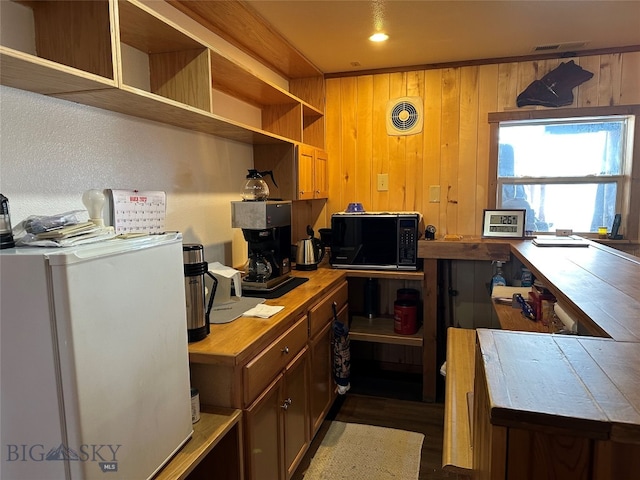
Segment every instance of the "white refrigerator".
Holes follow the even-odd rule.
[[[171,234],[126,240],[114,240],[76,248],[27,248],[0,250],[0,411],[1,461],[0,478],[9,480],[66,479],[150,479],[192,435],[185,296],[181,234]]]

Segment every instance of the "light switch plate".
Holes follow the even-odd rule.
[[[440,186],[438,185],[430,185],[429,188],[429,202],[432,203],[439,203],[440,201]]]
[[[389,183],[388,174],[384,173],[386,174],[378,174],[377,177],[377,190],[380,191],[388,191],[389,187]]]

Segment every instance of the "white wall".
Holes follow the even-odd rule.
[[[174,127],[7,87],[0,86],[0,192],[9,198],[13,226],[30,215],[49,215],[84,208],[81,199],[82,193],[89,188],[105,189],[112,188],[147,190],[164,190],[167,194],[167,229],[183,232],[185,242],[204,244],[206,261],[217,261],[236,266],[241,265],[246,257],[246,246],[240,230],[231,228],[230,201],[240,199],[239,193],[248,168],[253,166],[252,146]]]

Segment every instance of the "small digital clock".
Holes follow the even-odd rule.
[[[482,237],[498,237],[523,238],[524,234],[525,216],[527,211],[523,210],[484,210],[483,227]]]

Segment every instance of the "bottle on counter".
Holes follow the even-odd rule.
[[[532,286],[533,284],[533,277],[532,272],[528,269],[523,267],[522,269],[521,278],[521,286],[526,287]]]
[[[506,286],[506,282],[502,268],[503,262],[499,261],[495,261],[495,272],[492,278],[491,283],[491,292],[495,286]]]

